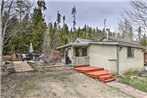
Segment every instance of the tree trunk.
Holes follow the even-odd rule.
[[[0,0],[0,69],[2,65],[2,57],[3,45],[3,41],[2,28],[2,9],[1,11],[2,7],[2,0]]]

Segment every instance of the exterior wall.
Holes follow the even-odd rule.
[[[121,51],[119,51],[119,72],[125,72],[132,69],[138,69],[143,67],[144,65],[144,58],[143,54],[142,49],[133,48],[134,50],[134,57],[130,58],[127,57],[127,47],[122,47]]]
[[[147,63],[147,51],[145,52],[144,53],[144,63]]]
[[[64,49],[64,51],[63,55],[64,55],[61,59],[61,63],[65,63],[63,64],[67,63],[65,61],[65,56],[67,52],[69,58],[70,58],[71,61],[72,59],[73,55],[72,57],[73,53],[72,48],[67,48],[69,49]]]
[[[73,52],[71,48],[68,50],[68,56],[70,59],[71,61],[72,57],[72,52]]]
[[[91,66],[101,67],[107,69],[105,70],[109,70],[114,73],[117,72],[117,48],[116,46],[104,45],[90,45],[88,49],[89,63]]]

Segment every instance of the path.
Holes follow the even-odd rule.
[[[107,85],[120,89],[120,91],[124,92],[128,94],[137,98],[147,98],[147,93],[144,92],[129,86],[115,81],[106,83]]]
[[[29,71],[33,71],[34,69],[26,62],[28,61],[21,62],[23,61],[14,61],[14,68],[15,72],[20,72]]]

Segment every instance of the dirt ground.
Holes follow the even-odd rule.
[[[53,69],[55,70],[51,70],[48,72],[32,72],[14,73],[4,77],[2,77],[2,88],[1,90],[2,94],[2,98],[132,98],[132,97],[124,93],[123,93],[117,89],[110,87],[103,83],[98,81],[97,79],[93,79],[83,74],[77,72],[70,69],[61,69],[63,70]]]

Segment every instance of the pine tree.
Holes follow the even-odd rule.
[[[80,33],[81,31],[80,26],[77,31],[77,38],[80,38]]]
[[[57,18],[58,30],[60,27],[61,19],[61,15],[59,11],[57,13]]]
[[[138,39],[140,42],[141,36],[141,25],[138,29]]]
[[[141,38],[139,42],[140,42],[140,44],[146,47],[146,50],[147,48],[146,45],[147,47],[147,42],[146,37],[147,39],[146,34],[145,35],[144,33],[143,38]]]
[[[65,16],[63,16],[63,26],[65,22]]]
[[[4,42],[7,42],[3,44],[9,45],[5,47],[2,48],[4,48],[4,52],[3,50],[4,54],[7,54],[9,50],[12,50],[12,48],[15,52],[16,45],[17,45],[19,41],[18,40],[16,44],[16,40],[17,40],[19,36],[18,35],[17,37],[18,31],[16,35],[15,33],[16,36],[13,37],[13,40],[9,39],[8,38],[11,33],[15,31],[19,24],[19,19],[15,16],[14,16],[10,19],[9,24],[13,24],[13,26],[11,26],[7,27],[6,31],[5,32]],[[7,13],[5,13],[3,17],[4,21],[3,19],[4,22],[6,17],[7,17]]]
[[[75,17],[76,13],[76,9],[75,5],[72,9],[72,12],[71,12],[73,19],[73,29],[75,32],[76,28],[75,29],[76,22],[76,15]]]
[[[38,0],[37,3],[39,9],[47,10],[45,9],[47,9],[46,4],[44,0]]]
[[[31,41],[33,44],[34,49],[37,50],[41,51],[42,50],[41,47],[42,49],[43,37],[44,33],[46,30],[46,22],[45,24],[44,19],[42,14],[42,10],[39,4],[38,3],[39,8],[34,8],[32,20],[32,27],[31,25],[32,29],[32,32]]]

